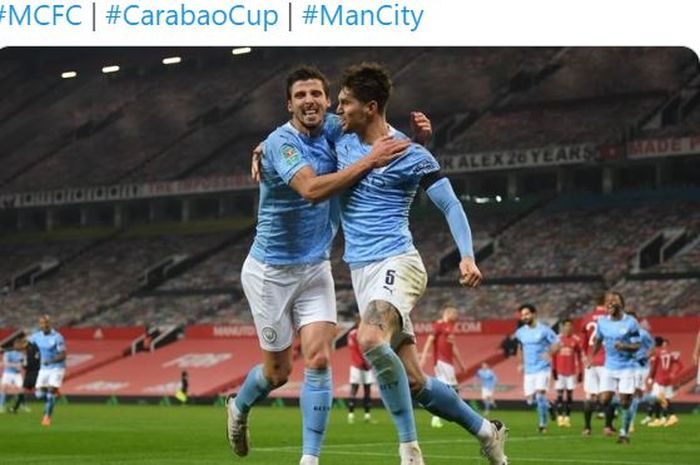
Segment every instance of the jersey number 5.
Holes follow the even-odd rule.
[[[392,269],[386,271],[385,283],[388,285],[393,285],[395,281],[395,270],[390,270]]]

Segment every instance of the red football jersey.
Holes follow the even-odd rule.
[[[560,338],[560,349],[554,356],[553,365],[558,374],[565,376],[577,375],[582,371],[581,354],[582,354],[581,339],[576,335],[567,336],[561,335]]]
[[[607,309],[603,306],[597,306],[592,312],[584,317],[582,322],[581,343],[582,351],[586,354],[592,366],[603,366],[605,363],[605,352],[603,346],[595,356],[592,355],[592,351],[597,333],[597,320],[602,317],[607,315]]]
[[[679,352],[672,352],[665,348],[658,348],[651,359],[651,368],[650,377],[658,384],[662,386],[671,386],[674,384],[676,376],[682,371],[683,367]]]
[[[454,360],[453,346],[454,340],[454,323],[446,322],[441,320],[437,320],[432,323],[433,334],[435,338],[433,347],[434,351],[433,355],[435,363],[441,361],[449,364],[453,364]]]
[[[363,355],[360,347],[357,340],[357,329],[355,328],[350,331],[348,335],[348,347],[350,351],[351,363],[352,366],[363,370],[370,370],[371,368],[367,361],[365,359]]]

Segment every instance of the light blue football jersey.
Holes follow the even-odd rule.
[[[290,122],[274,130],[264,142],[264,156],[262,160],[262,174],[256,235],[250,253],[257,261],[273,265],[290,265],[315,263],[329,259],[332,240],[338,228],[338,199],[333,199],[311,204],[288,185],[295,174],[303,167],[310,166],[318,176],[336,171],[337,161],[330,140],[339,137],[332,131],[337,131],[337,125],[324,126],[324,132],[312,137],[298,131]]]
[[[21,365],[25,363],[25,354],[22,352],[14,350],[8,350],[3,355],[3,359],[4,365],[3,372],[11,374],[19,374],[21,369],[8,365],[17,363]]]
[[[559,338],[550,327],[537,321],[533,329],[528,325],[523,325],[516,331],[515,336],[522,345],[524,372],[526,374],[533,374],[551,370],[551,359],[545,355],[549,352],[553,344],[559,343]]]
[[[62,335],[53,329],[52,329],[49,334],[45,334],[41,331],[36,332],[30,336],[29,341],[35,343],[39,349],[42,367],[51,368],[65,368],[65,359],[58,362],[47,364],[44,362],[54,359],[58,354],[66,351],[66,347],[64,339]]]
[[[404,154],[385,167],[373,170],[355,185],[340,195],[341,216],[345,242],[344,260],[354,269],[373,262],[415,250],[409,227],[409,212],[420,182],[424,175],[439,171],[439,165],[433,156],[423,147],[417,144],[412,144]],[[336,143],[339,170],[349,166],[368,154],[371,150],[371,145],[364,144],[356,134],[345,134]],[[402,133],[394,132],[395,137],[405,137]]]
[[[640,366],[644,367],[648,366],[649,357],[649,353],[651,349],[655,346],[655,341],[651,334],[644,328],[640,327],[639,331],[639,335],[638,342],[640,343],[640,347],[635,354],[635,358]]]
[[[640,327],[636,319],[628,315],[623,315],[620,320],[613,320],[610,316],[602,317],[597,320],[597,339],[601,340],[605,348],[605,369],[615,371],[637,368],[639,366],[635,359],[636,351],[619,350],[615,348],[615,343],[619,341],[626,344],[639,342]]]
[[[479,379],[483,388],[491,390],[494,390],[497,384],[497,377],[492,369],[478,369],[477,376]]]

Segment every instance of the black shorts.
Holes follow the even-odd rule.
[[[26,389],[34,389],[35,387],[38,375],[38,371],[26,371],[25,374],[23,384],[23,388]]]

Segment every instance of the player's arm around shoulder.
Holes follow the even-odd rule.
[[[409,141],[396,139],[386,135],[375,142],[370,153],[342,170],[336,172],[318,176],[310,166],[305,167],[296,172],[289,185],[308,201],[314,203],[323,201],[353,186],[371,170],[385,166],[395,159],[409,147]]]

